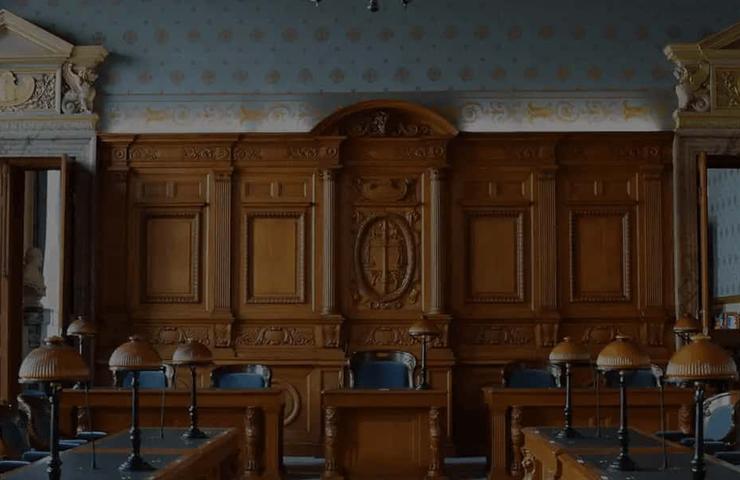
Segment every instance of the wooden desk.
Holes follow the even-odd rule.
[[[561,426],[563,422],[563,413],[565,394],[563,389],[524,389],[488,387],[483,389],[484,400],[489,410],[490,442],[489,460],[491,464],[489,479],[496,480],[510,476],[519,479],[522,475],[521,467],[523,439],[522,428],[526,426]],[[630,424],[644,431],[651,432],[660,430],[659,403],[659,391],[655,388],[628,389]],[[667,430],[691,431],[692,410],[692,392],[684,389],[666,389],[665,396]],[[578,426],[595,425],[596,413],[596,394],[594,389],[573,389],[573,425]],[[615,389],[602,389],[600,396],[602,426],[617,426],[619,418],[619,392]]]
[[[669,443],[669,468],[662,471],[662,453],[661,442],[658,438],[630,429],[631,442],[630,455],[638,466],[639,470],[635,472],[620,472],[608,470],[608,465],[618,454],[619,448],[615,429],[608,429],[607,438],[595,439],[592,431],[584,431],[584,438],[562,441],[554,439],[553,435],[558,431],[554,428],[524,428],[523,432],[524,440],[524,451],[523,468],[525,480],[678,480],[691,478],[690,463],[693,452],[685,447]],[[707,455],[707,479],[716,480],[726,480],[740,478],[740,469]]]
[[[443,469],[442,447],[445,439],[444,427],[447,392],[432,390],[340,390],[323,391],[325,468],[322,479],[327,480],[382,479],[446,479]]]
[[[62,480],[93,480],[114,478],[172,480],[232,480],[239,477],[241,469],[239,458],[243,441],[241,431],[233,428],[225,429],[203,429],[211,438],[199,440],[185,440],[180,437],[185,429],[166,428],[162,439],[159,429],[145,428],[142,432],[142,457],[158,470],[147,472],[133,472],[124,474],[118,471],[118,466],[125,461],[130,451],[129,431],[122,431],[96,442],[96,469],[91,468],[92,450],[89,444],[62,452]],[[30,465],[14,470],[3,477],[9,480],[48,480],[46,470],[48,461],[40,460]]]
[[[284,479],[283,456],[283,417],[284,403],[282,389],[238,390],[203,389],[198,391],[199,423],[200,427],[232,427],[244,432],[243,453],[243,470],[249,479],[272,480]],[[131,395],[128,389],[106,389],[90,389],[89,398],[93,429],[115,433],[130,426]],[[85,411],[85,391],[65,389],[60,397],[60,431],[63,436],[73,436],[80,425],[83,429],[90,429],[90,423]],[[189,425],[188,409],[190,402],[190,393],[184,390],[167,390],[165,397],[165,426],[185,427]],[[140,394],[140,421],[142,426],[153,427],[160,425],[161,390],[142,390]]]

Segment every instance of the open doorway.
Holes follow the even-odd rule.
[[[67,309],[69,294],[69,284],[68,225],[69,160],[65,158],[0,158],[0,402],[13,403],[20,388],[17,382],[17,374],[20,363],[29,352],[40,345],[46,336],[61,334],[67,320]]]

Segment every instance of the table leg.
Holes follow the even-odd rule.
[[[438,407],[431,407],[429,413],[430,443],[430,461],[426,478],[427,480],[436,479],[434,480],[448,479],[444,472],[442,448],[443,433],[442,418],[442,409]]]
[[[522,468],[523,456],[521,448],[522,449],[524,442],[524,436],[521,430],[522,424],[522,408],[518,406],[512,406],[511,413],[511,441],[512,449],[511,476],[516,479],[521,478],[523,473]]]
[[[510,439],[507,430],[507,407],[497,408],[490,408],[490,451],[489,456],[490,470],[488,476],[488,480],[496,480],[508,478],[509,475],[507,462],[508,452],[510,447],[509,443]]]
[[[325,407],[324,412],[324,448],[325,464],[324,471],[322,475],[322,480],[344,480],[339,470],[337,456],[338,417],[338,412],[336,407]]]
[[[246,447],[245,478],[251,478],[259,475],[259,446],[258,441],[261,435],[259,420],[259,412],[257,407],[249,406],[246,411]]]

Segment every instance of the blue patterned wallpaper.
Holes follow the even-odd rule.
[[[709,169],[707,178],[709,197],[709,213],[711,252],[714,269],[712,273],[713,297],[723,297],[740,295],[740,228],[740,169]]]
[[[280,101],[297,102],[310,97],[308,110],[318,109],[322,115],[327,105],[345,104],[362,98],[396,93],[409,98],[432,91],[431,103],[449,105],[453,121],[465,122],[460,97],[473,98],[489,123],[498,110],[512,110],[510,117],[534,115],[536,121],[546,114],[566,123],[577,113],[591,115],[604,107],[621,122],[642,121],[635,129],[669,129],[673,79],[670,64],[663,58],[662,47],[671,42],[695,41],[738,20],[737,3],[688,0],[621,1],[617,0],[518,0],[414,0],[405,11],[398,0],[381,0],[381,12],[368,13],[365,0],[324,0],[319,8],[307,0],[2,0],[2,6],[76,44],[101,43],[112,52],[101,77],[102,91],[109,101],[104,108],[108,123],[122,122],[126,114],[146,115],[146,105],[153,101],[163,106],[157,96],[178,95],[174,102],[200,102],[197,109],[219,108],[219,95],[239,96],[238,101],[266,103],[264,95],[278,95]],[[519,107],[492,103],[481,92],[513,96],[517,92],[547,92],[550,98],[580,96],[598,102],[591,106],[585,100],[562,106],[547,101]],[[165,104],[166,117],[176,122],[177,112]],[[616,103],[610,107],[599,103],[604,96]],[[624,103],[636,95],[641,101]]]

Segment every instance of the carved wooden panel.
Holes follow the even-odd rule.
[[[100,205],[96,294],[98,315],[103,323],[97,361],[105,363],[110,352],[134,330],[149,336],[166,358],[184,335],[199,339],[213,349],[218,363],[264,362],[272,366],[275,382],[289,397],[285,435],[287,451],[307,455],[321,454],[321,389],[336,386],[347,350],[397,348],[419,354],[419,344],[408,335],[408,326],[424,314],[443,332],[429,352],[432,382],[452,395],[451,384],[459,385],[450,417],[465,423],[450,425],[457,439],[473,453],[483,453],[486,426],[480,421],[479,385],[498,380],[501,366],[511,360],[542,361],[565,334],[585,341],[595,352],[619,332],[635,336],[658,362],[670,355],[672,280],[671,134],[501,134],[456,132],[439,114],[401,102],[373,102],[343,109],[307,134],[114,135],[102,137]]]
[[[140,221],[140,246],[139,269],[141,277],[141,303],[198,303],[200,299],[201,271],[201,238],[200,211],[196,209],[148,209],[141,210]]]
[[[517,303],[525,301],[525,219],[526,211],[522,209],[478,209],[465,211],[467,240],[466,245],[467,260],[466,265],[468,274],[465,279],[467,290],[466,301],[470,303]]]
[[[244,288],[243,297],[245,303],[264,303],[269,304],[304,303],[306,296],[306,278],[305,273],[306,251],[305,210],[289,209],[258,210],[246,207],[243,211],[243,280],[242,284]]]
[[[594,208],[574,208],[570,210],[569,221],[569,254],[570,302],[627,302],[631,300],[632,290],[631,257],[631,247],[632,239],[630,210],[623,208],[592,207]]]

